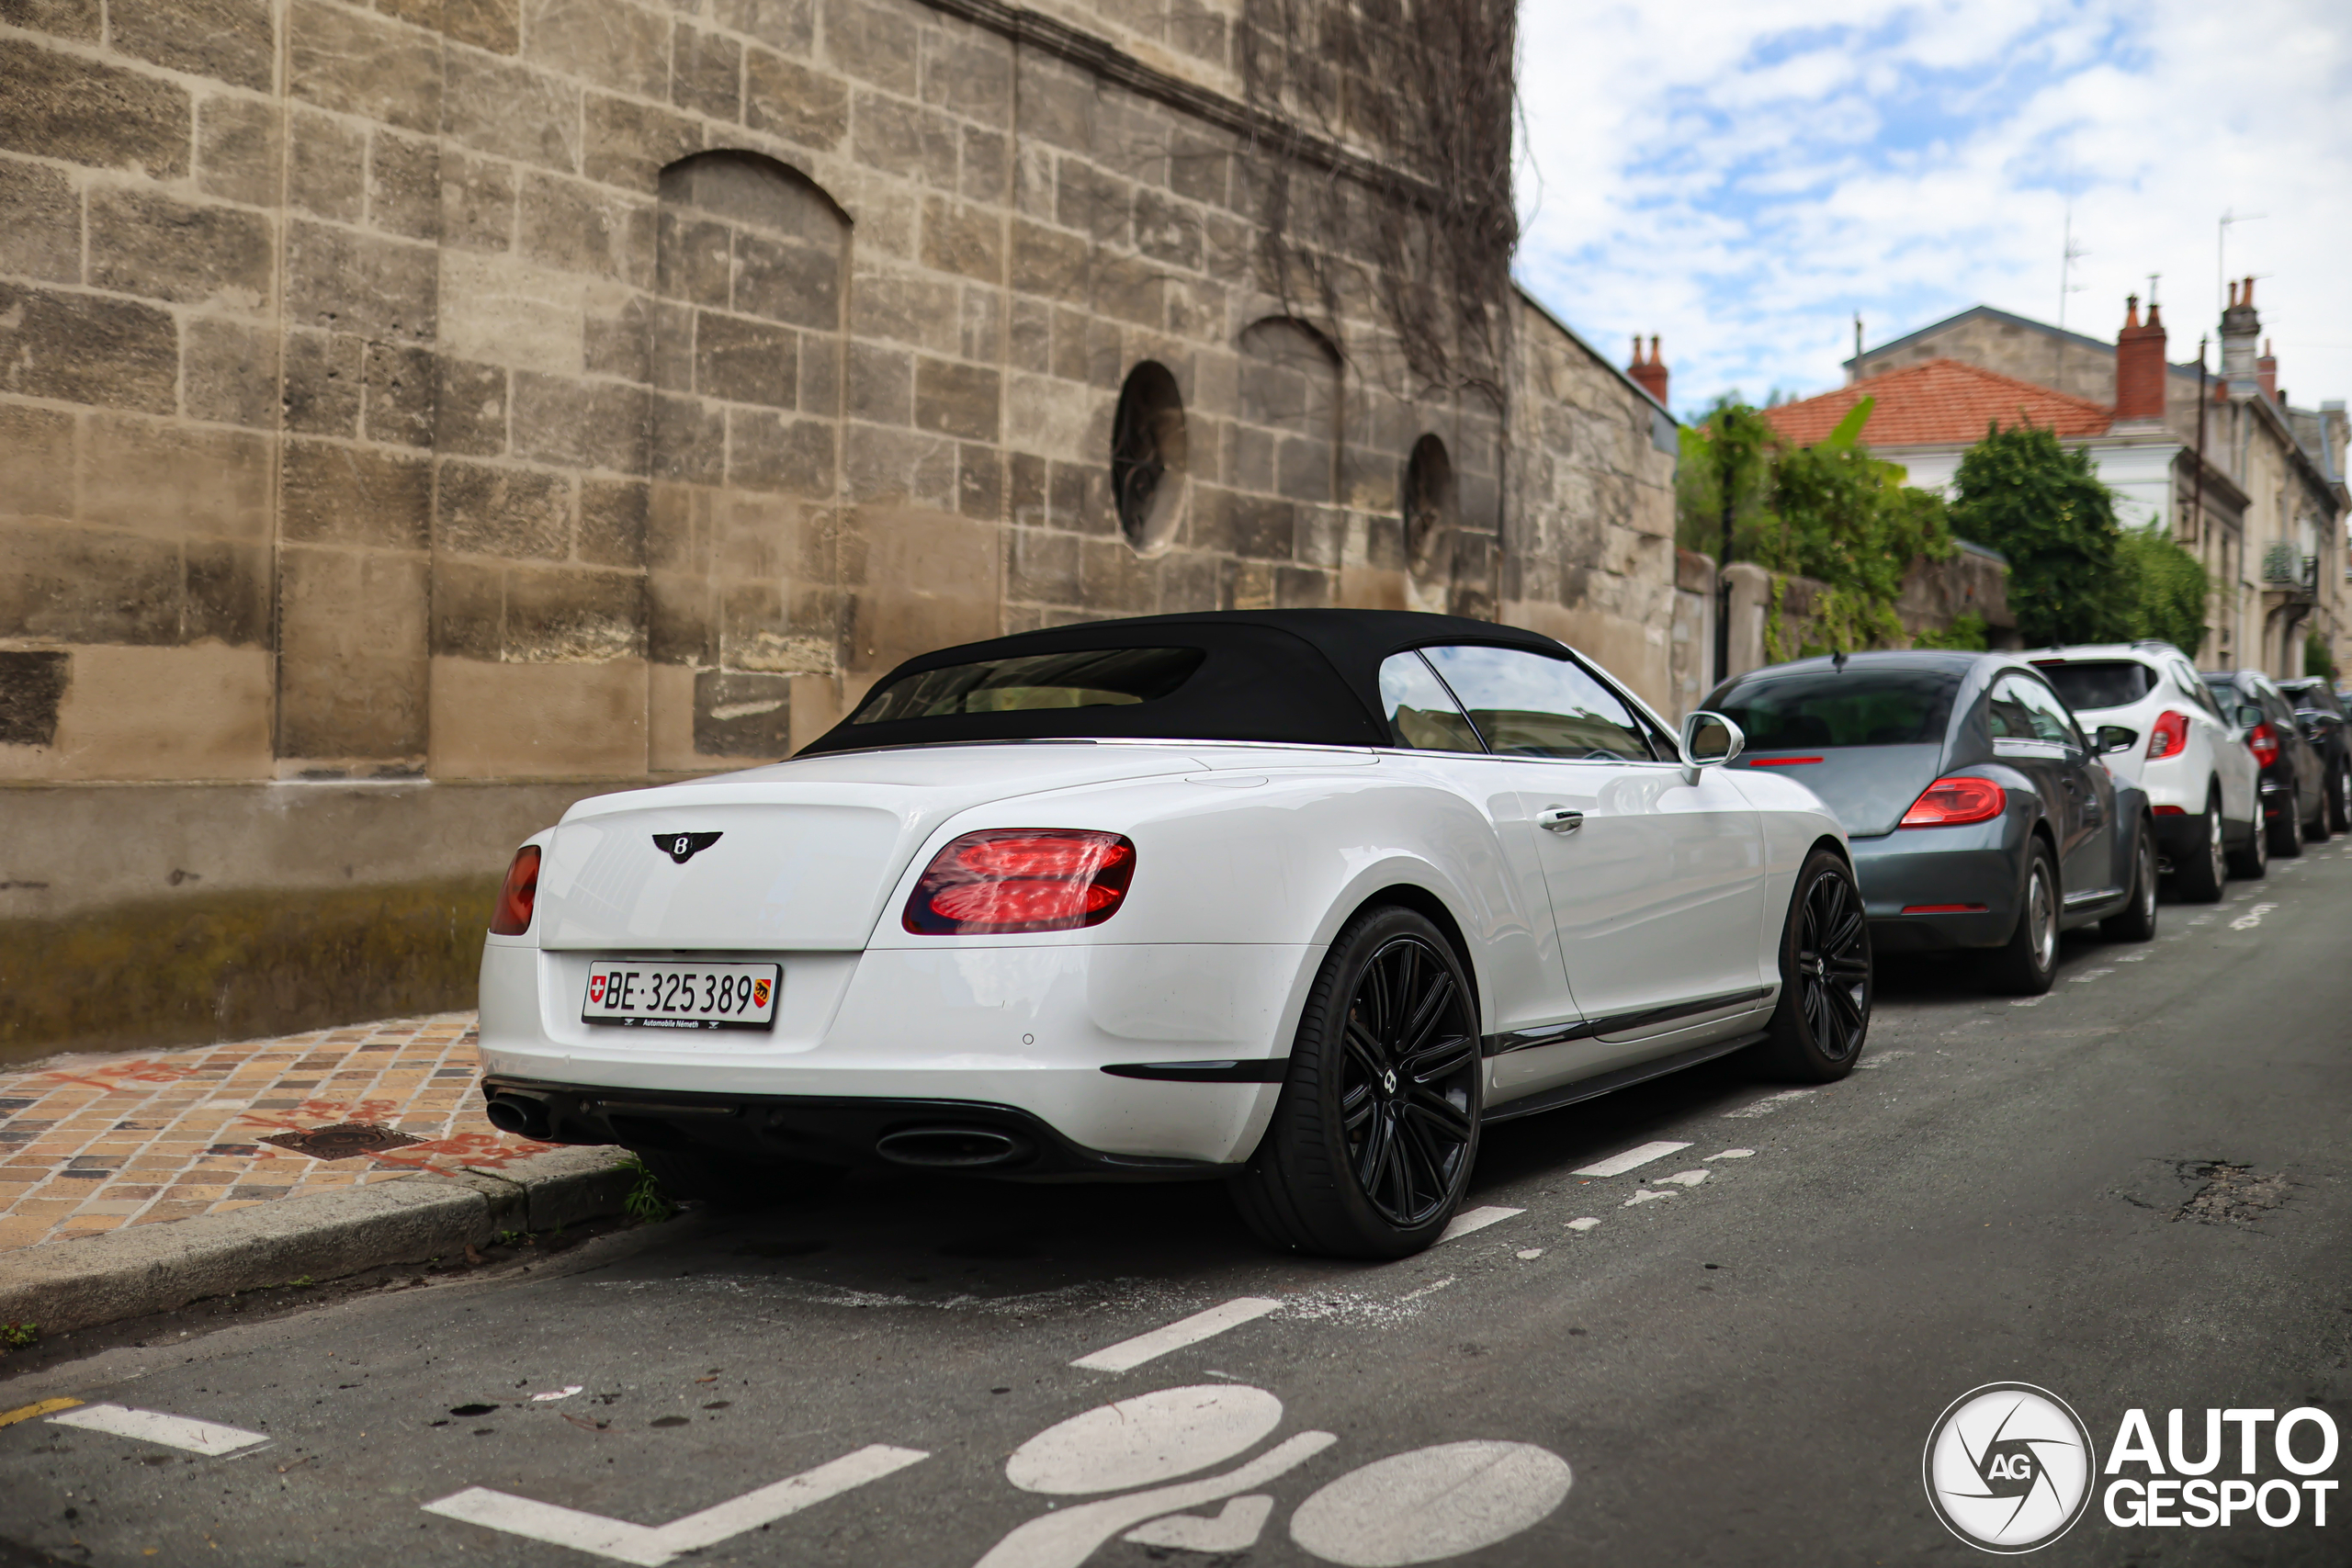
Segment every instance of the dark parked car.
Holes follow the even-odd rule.
[[[2257,671],[2199,672],[2224,712],[2238,727],[2261,768],[2260,788],[2272,857],[2288,858],[2301,854],[2303,841],[2324,841],[2330,831],[2326,800],[2330,779],[2325,757],[2308,737],[2289,698],[2273,679]]]
[[[2327,768],[2325,793],[2329,828],[2335,832],[2352,831],[2352,735],[2347,735],[2346,711],[2340,697],[2326,679],[2312,677],[2277,682],[2292,705],[2305,737],[2317,747]]]
[[[2046,992],[2054,977],[2060,931],[2098,920],[2116,940],[2148,941],[2156,928],[2156,850],[2145,795],[2112,776],[2066,706],[2039,672],[2012,655],[1912,650],[1801,660],[1734,678],[1704,705],[1736,721],[1747,738],[1740,766],[1779,770],[1810,786],[1846,827],[1876,951],[1988,949],[1988,979],[1996,988],[2028,996]],[[2101,733],[2110,750],[2132,743],[2118,730]]]

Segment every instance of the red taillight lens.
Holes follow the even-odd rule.
[[[2167,710],[2159,716],[2150,732],[2147,758],[2152,761],[2171,756],[2185,750],[2188,733],[2188,720],[2185,715],[2177,711]]]
[[[947,844],[932,861],[910,899],[903,917],[904,930],[916,934],[977,934],[1070,930],[1100,924],[1117,911],[1127,891],[1136,863],[1135,845],[1121,834],[1078,829],[1000,829],[964,834]]]
[[[2250,730],[2246,738],[2246,742],[2260,766],[2267,768],[2277,759],[2279,748],[2276,734],[2267,723],[2258,723]]]
[[[1956,776],[1939,779],[1925,790],[1901,819],[1901,827],[1954,826],[1973,823],[1999,817],[2005,809],[2006,795],[2001,786],[1990,781],[1973,777]]]
[[[515,936],[526,933],[534,915],[542,851],[536,845],[526,845],[518,851],[507,873],[493,914],[490,929],[492,934]]]

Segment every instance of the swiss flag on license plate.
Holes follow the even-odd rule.
[[[589,986],[589,996],[592,1003],[602,1003],[606,987],[606,977],[601,975],[592,976]]]

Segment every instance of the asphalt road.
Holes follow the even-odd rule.
[[[1979,1384],[2029,1382],[2071,1404],[2105,1466],[2128,1410],[2145,1409],[2159,1450],[2177,1407],[2199,1462],[2207,1408],[2346,1412],[2352,1383],[2352,1210],[2346,1131],[2352,1093],[2352,855],[2338,841],[2231,890],[2218,909],[2167,904],[2153,944],[2070,937],[2056,989],[2037,1003],[1986,997],[1956,964],[1886,967],[1864,1071],[1814,1092],[1787,1092],[1724,1065],[1490,1133],[1471,1202],[1506,1214],[1409,1262],[1374,1268],[1272,1258],[1252,1246],[1216,1190],[871,1182],[791,1213],[687,1217],[423,1287],[357,1294],[257,1323],[173,1316],[0,1365],[0,1412],[62,1396],[237,1428],[207,1456],[202,1434],[101,1413],[103,1430],[35,1417],[0,1431],[1,1562],[592,1565],[611,1561],[1034,1567],[1084,1563],[1914,1563],[1982,1561],[1929,1508],[1921,1456],[1940,1412]],[[2035,1559],[2052,1563],[2352,1562],[2352,1500],[2310,1488],[2275,1454],[2271,1427],[2236,1423],[2213,1482],[2240,1475],[2244,1428],[2270,1524],[2242,1506],[2225,1529],[2112,1524],[2103,1473],[2078,1524]],[[1189,1343],[1106,1350],[1232,1303]],[[1577,1173],[1647,1144],[1681,1145],[1613,1176]],[[2316,1458],[2318,1424],[2305,1419],[2289,1457]]]

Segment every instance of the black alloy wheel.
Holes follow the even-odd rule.
[[[1845,1077],[1853,1067],[1867,1037],[1872,1005],[1872,962],[1866,911],[1850,868],[1838,852],[1824,847],[1814,852],[1800,872],[1781,942],[1781,995],[1759,1053],[1774,1075],[1811,1081],[1829,1081]]]
[[[1476,1002],[1465,973],[1445,935],[1417,911],[1384,907],[1357,917],[1332,944],[1302,1019],[1283,1094],[1261,1145],[1234,1185],[1238,1207],[1261,1237],[1283,1247],[1346,1257],[1395,1258],[1419,1251],[1436,1239],[1461,1204],[1478,1146],[1483,1068]]]

